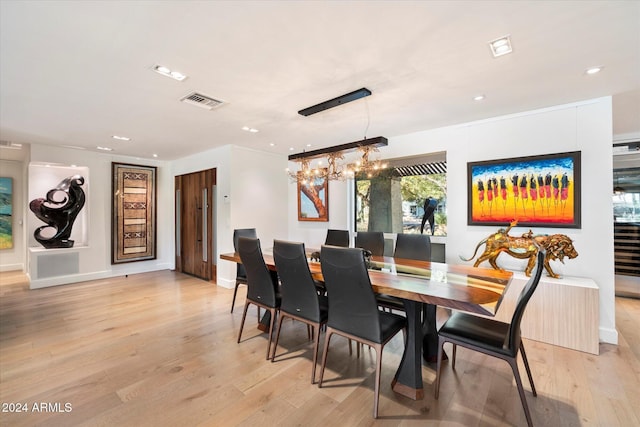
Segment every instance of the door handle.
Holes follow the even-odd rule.
[[[208,193],[207,188],[203,188],[202,217],[202,243],[203,241],[202,248],[202,254],[203,262],[207,262],[208,256],[207,252],[207,248],[208,244],[207,244],[208,212],[208,204],[207,200]]]

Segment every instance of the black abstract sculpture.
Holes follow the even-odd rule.
[[[59,183],[57,187],[47,192],[46,198],[41,198],[35,199],[30,202],[29,208],[39,219],[47,224],[36,229],[34,233],[35,239],[46,248],[68,248],[73,247],[75,241],[70,239],[73,224],[78,214],[85,204],[85,193],[81,187],[84,183],[84,178],[79,175],[74,175],[66,178]],[[56,234],[50,237],[45,237],[41,235],[42,230],[47,228],[55,228]],[[64,195],[62,200],[56,200],[56,197],[60,198],[60,194]]]
[[[426,197],[424,204],[424,212],[421,224],[421,234],[424,234],[425,225],[428,220],[430,228],[431,232],[431,235],[434,235],[435,223],[434,214],[438,204],[436,199],[430,197]]]

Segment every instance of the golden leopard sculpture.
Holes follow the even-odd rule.
[[[469,261],[476,257],[479,247],[485,244],[485,250],[475,262],[473,267],[478,267],[483,261],[488,261],[493,268],[498,270],[503,271],[496,263],[497,257],[504,252],[518,259],[529,259],[525,272],[529,277],[535,265],[539,246],[546,251],[544,267],[550,277],[559,278],[558,274],[554,273],[550,265],[550,260],[558,260],[564,264],[564,258],[574,259],[579,255],[575,249],[572,241],[568,236],[560,234],[534,236],[531,230],[519,237],[509,236],[508,231],[518,223],[514,220],[507,229],[501,229],[496,233],[489,236],[478,243],[472,256],[467,259],[460,257],[463,261]]]

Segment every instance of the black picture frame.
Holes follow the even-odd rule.
[[[469,162],[467,168],[467,201],[468,225],[505,225],[514,220],[518,220],[518,226],[569,228],[581,228],[581,151],[569,152],[492,160]]]

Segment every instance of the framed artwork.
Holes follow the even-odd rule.
[[[518,220],[518,226],[527,226],[581,228],[581,151],[468,163],[468,225],[505,225],[514,220]]]
[[[298,221],[315,221],[324,222],[328,221],[328,182],[326,178],[320,177],[316,177],[303,181],[299,180],[297,184],[298,202]]]
[[[13,248],[12,227],[12,186],[13,182],[11,177],[0,177],[0,249],[9,249]]]
[[[116,163],[112,165],[112,188],[113,192],[112,211],[112,264],[156,259],[156,167]]]

